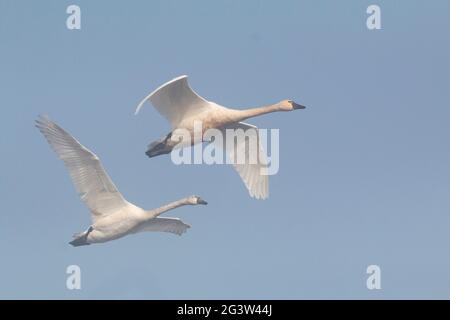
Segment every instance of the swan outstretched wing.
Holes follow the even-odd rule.
[[[36,122],[36,126],[45,137],[52,148],[63,161],[71,176],[74,185],[81,198],[92,212],[93,220],[116,211],[127,205],[127,203],[118,190],[105,171],[98,157],[92,152],[82,145],[68,133],[55,123],[45,117],[40,117]]]
[[[136,229],[135,233],[140,232],[168,232],[173,233],[179,235],[183,234],[191,226],[181,221],[179,218],[174,218],[166,217],[162,218],[160,217],[156,217],[146,222],[140,226]]]
[[[269,179],[267,174],[262,173],[267,170],[267,159],[261,144],[257,127],[243,122],[235,123],[222,128],[225,146],[223,146],[231,159],[234,167],[237,171],[247,188],[251,197],[258,199],[266,199],[269,194]],[[249,143],[246,143],[246,139],[235,139],[234,143],[230,143],[231,148],[227,148],[226,135],[226,129],[242,129],[250,138],[253,134],[256,142],[257,141],[255,148],[256,160],[252,162],[250,154],[251,148]],[[237,162],[239,155],[245,155],[244,163]]]
[[[148,99],[154,105],[158,112],[168,120],[172,126],[172,128],[176,128],[179,123],[184,119],[201,112],[211,107],[211,103],[204,99],[191,89],[187,81],[188,77],[184,75],[176,78],[164,84],[151,93],[141,101],[136,109],[135,115],[139,112],[143,105]]]

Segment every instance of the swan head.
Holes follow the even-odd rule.
[[[291,111],[301,109],[305,109],[305,106],[298,104],[295,102],[291,100],[282,100],[278,105],[281,111]]]
[[[194,195],[187,198],[189,204],[192,205],[207,205],[207,202],[198,196]]]

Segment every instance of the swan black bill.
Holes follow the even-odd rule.
[[[294,110],[301,109],[305,109],[306,107],[302,105],[298,104],[294,102],[292,103],[293,107]]]
[[[198,199],[197,203],[200,204],[207,205],[208,204],[205,200],[201,199]]]

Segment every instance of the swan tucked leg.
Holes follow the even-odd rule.
[[[171,140],[172,132],[170,132],[170,133],[153,142],[148,145],[148,148],[146,152],[146,155],[151,158],[159,155],[166,154],[171,152],[174,146],[174,145]]]
[[[89,245],[91,244],[87,242],[87,238],[88,236],[94,229],[91,225],[86,231],[74,235],[74,240],[68,243],[71,244],[73,246],[78,246]]]

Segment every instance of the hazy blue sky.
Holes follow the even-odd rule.
[[[290,298],[450,298],[450,59],[450,1],[24,1],[0,0],[0,102],[2,110],[0,140],[1,159],[0,186],[2,205],[0,217],[0,298]],[[251,199],[235,171],[229,166],[174,166],[167,155],[151,159],[144,155],[148,143],[169,131],[169,124],[148,104],[138,116],[133,115],[136,104],[156,87],[180,74],[189,74],[192,87],[206,98],[226,106],[239,107],[256,106],[290,98],[309,107],[304,111],[268,115],[249,121],[261,128],[280,128],[280,172],[270,178],[270,197],[265,202]],[[142,233],[105,244],[74,248],[68,244],[73,233],[86,229],[90,223],[88,211],[75,192],[63,163],[58,160],[32,122],[40,114],[47,114],[99,156],[116,185],[130,201],[149,209],[190,194],[199,194],[210,203],[205,207],[187,207],[171,212],[193,226],[183,237],[162,233]],[[82,291],[66,290],[66,266],[77,263],[82,268]],[[66,7],[77,3],[82,9],[82,30],[71,31],[66,28]],[[369,31],[366,26],[366,6],[375,3],[381,6],[382,30]],[[366,289],[366,267],[372,263],[382,267],[382,290]]]

